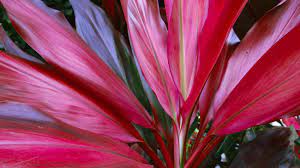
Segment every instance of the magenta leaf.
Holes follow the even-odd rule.
[[[62,77],[54,73],[53,69],[49,70],[40,66],[16,59],[1,52],[0,57],[0,79],[1,89],[0,101],[11,101],[25,103],[39,110],[49,117],[69,125],[92,133],[110,136],[120,140],[132,142],[137,140],[120,126],[116,119],[110,117],[100,108],[92,102],[86,96],[82,95],[73,89],[73,87],[63,82]]]
[[[23,51],[15,44],[14,43],[7,34],[2,26],[0,24],[0,43],[3,44],[4,47],[7,53],[14,55],[19,56],[22,58],[27,59],[27,60],[39,63],[43,63],[40,60],[28,54]]]
[[[215,112],[222,104],[226,99],[231,92],[238,84],[255,63],[279,40],[283,37],[293,28],[300,22],[300,2],[296,0],[289,0],[279,5],[269,12],[257,22],[247,34],[243,40],[234,53],[232,57],[229,61],[227,69],[222,82],[220,88],[217,93],[214,105]]]
[[[191,0],[174,0],[173,5],[171,16],[169,20],[168,27],[168,59],[173,79],[175,82],[178,89],[181,93],[184,99],[189,95],[194,82],[195,73],[197,68],[197,62],[199,54],[198,46],[199,38],[203,26],[207,16],[208,2],[204,0],[195,1]]]
[[[77,138],[76,136],[63,131],[59,128],[48,124],[42,124],[18,121],[2,120],[1,118],[0,129],[0,151],[1,165],[7,167],[18,167],[22,168],[37,167],[71,167],[119,167],[117,166],[126,167],[151,167],[150,165],[146,165],[143,159],[139,156],[126,145],[105,137],[98,138],[96,143]]]
[[[202,31],[199,37],[198,49],[200,50],[197,62],[198,62],[198,67],[195,73],[195,77],[194,84],[187,99],[182,108],[183,115],[187,116],[191,113],[194,106],[198,99],[207,79],[215,64],[221,52],[225,42],[229,34],[231,29],[237,18],[241,12],[247,1],[245,0],[210,0],[208,6],[208,11],[207,18]]]
[[[173,118],[177,116],[178,112],[180,96],[171,76],[169,68],[168,60],[167,55],[167,30],[165,24],[160,16],[158,4],[157,0],[144,0],[140,1],[134,0],[123,0],[121,1],[125,18],[126,19],[131,43],[140,66],[146,80],[156,95],[159,101],[166,112]]]
[[[97,55],[93,50],[89,48],[85,42],[79,37],[73,29],[62,16],[62,14],[46,6],[40,1],[30,0],[26,1],[10,0],[0,0],[8,13],[9,17],[17,31],[30,46],[34,49],[51,65],[64,76],[78,91],[87,96],[108,115],[121,118],[130,122],[138,124],[145,127],[152,127],[151,118],[132,93],[122,81]]]
[[[226,100],[217,112],[215,116],[212,128],[212,132],[221,135],[237,132],[253,126],[266,123],[278,119],[299,107],[300,95],[300,47],[297,42],[300,35],[300,24],[282,38],[265,53],[249,71],[230,94]]]

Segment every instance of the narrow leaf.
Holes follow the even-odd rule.
[[[46,115],[66,124],[92,133],[105,135],[125,141],[135,141],[137,140],[119,125],[120,123],[103,112],[103,110],[90,101],[88,98],[74,90],[73,87],[64,83],[60,76],[57,75],[53,69],[48,70],[40,66],[16,59],[7,55],[4,53],[0,53],[0,102],[5,101],[11,101],[25,103],[34,107],[42,112]]]
[[[90,49],[87,45],[76,33],[63,17],[61,13],[49,8],[42,3],[42,1],[30,0],[26,1],[12,0],[0,0],[8,13],[9,17],[17,31],[29,45],[39,53],[45,60],[59,71],[78,91],[87,96],[103,110],[108,115],[121,118],[148,128],[152,126],[151,119],[150,117],[142,106],[118,76],[99,58],[95,52]]]
[[[10,38],[7,34],[2,26],[0,24],[0,44],[1,42],[7,53],[18,56],[27,60],[39,63],[41,63],[43,62],[30,55],[21,50]]]
[[[234,53],[229,61],[227,69],[224,76],[224,79],[221,84],[220,88],[217,93],[214,105],[215,112],[222,104],[231,92],[238,84],[241,80],[256,62],[279,40],[283,37],[293,28],[300,22],[300,1],[296,0],[288,0],[272,10],[259,20],[248,33]]]
[[[199,37],[198,49],[200,50],[198,60],[198,67],[195,76],[194,84],[188,97],[182,108],[184,115],[189,115],[192,111],[192,109],[197,101],[208,77],[214,66],[221,52],[227,38],[234,23],[241,12],[247,1],[245,0],[211,0],[209,2],[207,18],[202,31]]]
[[[136,0],[123,0],[121,1],[125,18],[126,19],[129,32],[130,39],[136,56],[145,78],[148,83],[156,95],[159,101],[165,110],[172,118],[176,117],[178,113],[179,99],[179,95],[176,87],[172,79],[167,58],[167,48],[166,44],[167,38],[167,30],[165,25],[160,16],[158,4],[157,0],[144,0],[140,1]]]
[[[280,40],[270,49],[260,59],[250,70],[244,77],[231,93],[216,114],[212,129],[212,133],[216,133],[222,135],[237,132],[253,126],[269,122],[278,119],[299,107],[300,97],[300,47],[297,42],[300,36],[300,24]]]
[[[134,156],[123,155],[123,151],[114,151],[118,146],[120,150],[125,149],[129,152],[129,148],[126,149],[123,145],[111,140],[109,143],[103,143],[108,146],[101,146],[87,143],[78,139],[67,133],[61,131],[54,127],[44,127],[47,125],[36,127],[36,124],[11,122],[12,121],[1,120],[0,129],[0,151],[1,165],[5,167],[16,167],[20,168],[39,167],[87,167],[125,167],[152,167],[136,160],[130,158]],[[135,153],[132,150],[131,154]],[[105,140],[104,136],[102,140]]]
[[[49,117],[31,107],[27,105],[19,103],[13,102],[8,102],[4,103],[0,103],[0,118],[5,118],[18,119],[35,121],[42,122],[53,122],[53,120]]]
[[[199,36],[202,30],[203,25],[207,15],[208,3],[204,0],[195,1],[191,0],[174,0],[173,5],[171,19],[170,17],[168,28],[169,26],[168,37],[168,59],[173,79],[175,82],[178,89],[181,93],[185,100],[189,94],[194,81],[194,77],[197,66],[197,62],[199,54],[198,46]]]
[[[121,65],[119,56],[117,52],[117,48],[115,42],[114,35],[115,33],[111,24],[104,11],[90,1],[82,0],[71,0],[70,2],[72,6],[75,13],[76,25],[76,29],[78,33],[85,41],[97,54],[104,62],[108,65],[121,77],[126,81],[124,67]]]

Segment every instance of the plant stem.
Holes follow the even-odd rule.
[[[140,145],[141,147],[145,152],[150,157],[154,163],[154,165],[158,168],[166,168],[166,167],[163,163],[158,157],[156,153],[149,147],[149,145],[144,142],[141,142]]]
[[[217,145],[223,140],[223,137],[216,136],[212,135],[209,135],[205,137],[201,143],[197,148],[192,154],[190,158],[188,160],[185,165],[185,168],[197,168],[207,156],[214,148]]]
[[[165,143],[160,135],[157,130],[155,131],[156,130],[152,131],[156,140],[157,141],[159,145],[164,158],[166,162],[166,164],[168,168],[172,168],[174,167],[171,156],[167,148]]]

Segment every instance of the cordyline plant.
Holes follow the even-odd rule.
[[[104,11],[88,0],[70,0],[75,13],[77,34],[61,13],[44,5],[41,0],[0,0],[17,32],[43,59],[39,60],[25,53],[12,42],[2,28],[0,32],[2,42],[7,52],[0,52],[0,100],[1,104],[0,139],[0,166],[9,167],[146,167],[190,168],[199,167],[207,157],[222,140],[224,136],[244,130],[250,127],[297,115],[300,107],[300,0],[284,0],[259,20],[251,29],[240,43],[232,31],[232,27],[248,0],[165,0],[166,12],[166,22],[162,20],[157,0],[120,0],[127,26],[129,42],[114,28]],[[132,47],[132,52],[127,46],[128,42]],[[105,5],[114,5],[112,0]]]

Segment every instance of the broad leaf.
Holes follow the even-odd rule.
[[[167,56],[167,30],[165,25],[160,16],[158,4],[157,0],[121,0],[122,5],[125,18],[127,22],[128,29],[131,42],[136,56],[145,78],[156,95],[158,99],[162,106],[165,110],[172,118],[176,117],[178,113],[179,99],[179,95],[176,87],[172,79],[169,67]]]
[[[145,127],[152,127],[151,119],[145,110],[132,93],[121,80],[97,55],[93,50],[89,48],[85,42],[81,39],[63,17],[62,14],[47,7],[41,1],[33,0],[22,1],[16,0],[0,0],[8,13],[9,17],[17,31],[29,45],[39,53],[48,63],[54,67],[74,86],[76,86],[76,90],[87,96],[103,110],[108,115],[127,120]]]
[[[216,98],[214,105],[215,112],[222,104],[231,92],[238,84],[245,75],[258,60],[279,40],[283,37],[293,28],[300,22],[300,1],[296,0],[288,0],[276,8],[275,8],[258,21],[248,33],[236,50],[229,61],[227,70],[226,71],[222,82],[220,88],[217,93]]]
[[[21,102],[32,106],[41,111],[46,115],[71,126],[79,128],[92,133],[105,135],[125,141],[136,141],[136,139],[121,127],[117,119],[109,117],[108,115],[104,113],[102,109],[97,106],[86,97],[73,89],[73,87],[63,82],[62,78],[58,75],[57,75],[53,69],[46,69],[40,66],[16,59],[3,53],[0,53],[0,102],[7,101]]]
[[[240,131],[253,126],[269,122],[280,118],[284,115],[287,114],[300,106],[300,47],[297,42],[300,37],[300,24],[280,40],[260,58],[260,60],[255,64],[234,89],[217,112],[213,125],[212,132],[220,135],[229,134]]]

